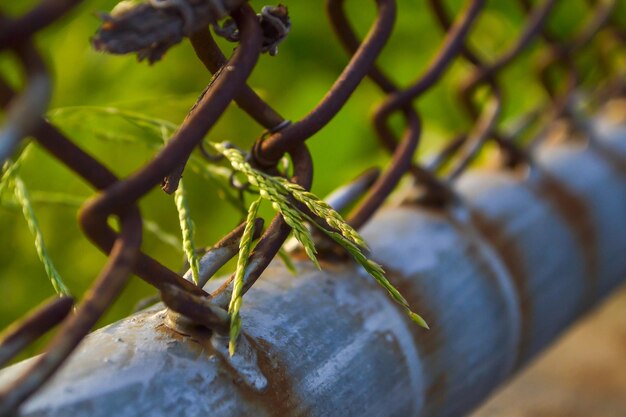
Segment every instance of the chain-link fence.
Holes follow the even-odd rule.
[[[19,58],[26,81],[21,91],[15,91],[0,78],[0,97],[6,116],[0,139],[0,160],[5,163],[28,135],[99,192],[96,197],[86,202],[80,212],[80,225],[89,239],[109,256],[106,265],[74,313],[72,299],[63,296],[44,305],[5,335],[0,351],[0,364],[5,364],[24,347],[55,326],[60,329],[41,356],[10,386],[0,390],[1,415],[11,415],[54,374],[120,293],[132,273],[157,288],[179,325],[196,325],[227,334],[232,323],[229,311],[233,290],[241,295],[250,289],[282,247],[294,226],[282,208],[264,231],[261,219],[240,225],[211,248],[197,266],[198,283],[171,270],[141,250],[142,218],[136,204],[149,192],[160,185],[166,193],[175,193],[190,155],[197,149],[211,164],[223,159],[230,147],[219,148],[223,154],[213,154],[202,141],[232,101],[265,129],[248,152],[236,151],[245,158],[238,162],[270,178],[290,178],[284,185],[301,191],[311,189],[313,162],[305,143],[333,119],[367,76],[386,94],[372,115],[373,126],[382,146],[391,153],[391,161],[383,172],[370,171],[330,200],[335,209],[355,204],[345,220],[357,230],[375,214],[404,176],[412,176],[415,188],[411,201],[436,209],[457,204],[458,197],[454,186],[487,143],[498,145],[504,170],[534,169],[533,152],[538,143],[554,136],[554,120],[567,127],[565,137],[581,135],[593,141],[585,112],[625,93],[623,60],[626,30],[616,11],[620,6],[614,1],[588,0],[588,18],[574,35],[564,39],[551,32],[548,24],[557,0],[509,2],[524,11],[527,20],[514,43],[495,59],[487,60],[468,42],[475,23],[487,6],[485,0],[469,0],[458,16],[451,16],[444,1],[428,0],[434,18],[445,35],[429,66],[409,85],[397,86],[386,73],[385,62],[378,59],[390,36],[397,12],[395,0],[376,0],[377,16],[363,40],[358,37],[341,0],[328,0],[326,6],[332,28],[351,59],[325,96],[303,119],[293,122],[284,118],[246,84],[261,52],[273,54],[292,28],[286,6],[265,6],[258,14],[243,0],[153,0],[139,4],[124,3],[103,18],[103,23],[91,43],[98,50],[116,54],[136,53],[138,57],[154,63],[172,46],[188,39],[202,63],[214,76],[182,124],[152,160],[127,178],[119,178],[44,118],[52,89],[49,74],[30,38],[80,2],[45,0],[23,16],[0,19],[0,49]],[[458,99],[473,127],[450,138],[445,147],[429,160],[416,160],[415,155],[421,141],[422,122],[416,103],[459,60],[471,67],[458,89]],[[538,45],[542,53],[536,68],[536,81],[550,99],[528,114],[520,114],[516,126],[504,128],[501,118],[505,102],[500,74],[530,47]],[[250,256],[245,274],[238,280],[233,276],[210,295],[201,288],[217,269],[239,252],[241,235],[259,239]],[[291,202],[305,216],[328,233],[345,235],[343,227],[302,200]],[[597,66],[593,89],[581,90],[590,69],[579,65],[577,58],[584,51],[593,53]],[[212,26],[215,34],[238,43],[233,55],[226,59],[208,28]],[[233,175],[231,185],[242,192],[260,185],[248,176],[244,182]],[[610,48],[593,45],[599,32],[611,39]],[[329,244],[326,253],[321,249],[319,256],[337,257],[343,255]],[[398,135],[391,119],[401,117],[404,131]],[[590,248],[589,275],[597,268]],[[110,226],[110,217],[118,218],[119,229]],[[324,246],[324,237],[318,237],[320,248]],[[581,231],[581,241],[590,239]]]

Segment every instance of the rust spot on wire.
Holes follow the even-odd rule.
[[[241,376],[226,359],[222,359],[220,370],[227,372],[227,377],[237,385],[239,392],[251,403],[256,405],[270,416],[280,417],[299,416],[303,415],[301,410],[302,400],[294,390],[295,382],[291,376],[286,372],[286,367],[270,343],[260,338],[256,339],[246,335],[246,342],[250,344],[256,355],[256,362],[260,371],[267,380],[268,386],[260,390],[252,389],[248,384],[241,382]],[[222,353],[216,350],[211,340],[212,332],[205,328],[194,328],[182,333],[164,324],[160,324],[154,329],[167,340],[176,340],[199,355],[206,357],[215,356],[222,357]]]
[[[447,392],[449,384],[447,374],[444,372],[434,378],[434,379],[426,389],[426,399],[428,397],[429,407],[434,408],[438,408],[439,404],[444,404],[448,398]]]
[[[445,342],[445,338],[441,331],[439,318],[435,310],[429,306],[429,300],[425,299],[416,287],[415,282],[418,278],[405,276],[398,271],[383,264],[384,269],[390,282],[395,286],[406,299],[410,305],[420,312],[420,314],[425,320],[429,324],[430,330],[426,331],[416,331],[412,332],[416,344],[423,355],[428,356],[434,353]]]
[[[257,392],[248,393],[248,396],[254,398],[255,402],[262,404],[268,415],[279,417],[286,416],[284,417],[307,415],[300,410],[303,403],[302,399],[294,389],[296,383],[291,375],[289,375],[280,357],[270,343],[260,338],[256,339],[249,338],[249,341],[257,354],[258,364],[261,371],[268,380],[268,388],[261,393]]]
[[[591,146],[591,150],[601,157],[604,161],[608,163],[613,170],[618,173],[626,180],[626,155],[619,154],[605,145],[596,141]]]
[[[589,304],[597,297],[599,265],[598,243],[592,216],[590,210],[585,202],[571,191],[562,183],[546,172],[539,171],[537,181],[525,182],[530,185],[530,190],[538,196],[541,200],[546,202],[556,210],[572,232],[578,244],[585,259],[585,269],[584,274],[587,284],[586,298]]]
[[[429,305],[429,301],[420,292],[415,282],[418,277],[407,277],[398,271],[383,265],[389,280],[403,295],[411,306],[416,309],[429,325],[430,331],[419,331],[412,327],[411,335],[420,354],[421,362],[424,367],[423,374],[430,377],[430,385],[426,388],[429,402],[443,402],[447,397],[449,382],[445,376],[445,365],[437,357],[437,353],[448,339],[444,333],[441,320],[434,307]]]
[[[527,272],[520,251],[514,241],[504,233],[504,226],[476,210],[472,210],[471,214],[472,222],[484,238],[489,242],[492,247],[499,255],[513,280],[513,282],[519,302],[521,318],[521,327],[520,344],[518,348],[518,357],[515,363],[519,366],[529,355],[530,341],[532,330],[532,302],[527,285]]]

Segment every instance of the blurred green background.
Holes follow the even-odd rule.
[[[54,92],[50,111],[75,106],[109,106],[137,112],[179,124],[210,78],[187,41],[173,48],[154,66],[136,62],[135,56],[109,56],[93,51],[88,41],[100,24],[94,12],[111,10],[116,0],[89,0],[61,20],[38,34],[36,40],[48,63],[54,78]],[[334,38],[326,18],[322,2],[287,1],[292,21],[292,31],[275,56],[262,55],[249,83],[286,118],[296,121],[303,116],[322,98],[349,59]],[[323,195],[373,165],[385,166],[389,158],[378,144],[370,126],[369,115],[383,97],[374,85],[366,79],[336,118],[308,142],[315,161],[314,193]],[[32,237],[20,210],[4,203],[0,211],[0,293],[4,298],[0,304],[0,328],[4,328],[54,292],[37,257]],[[80,299],[107,259],[84,238],[77,227],[75,206],[39,202],[34,205],[51,258],[73,294]],[[405,85],[423,72],[442,40],[442,34],[425,2],[399,0],[397,22],[392,39],[379,60],[380,65],[401,85]],[[134,172],[153,156],[155,150],[139,144],[103,141],[97,133],[110,129],[113,135],[121,132],[132,137],[146,133],[121,119],[83,111],[56,123],[74,140],[121,176]],[[417,105],[424,120],[424,132],[418,158],[435,150],[454,133],[468,129],[470,125],[456,99],[455,87],[466,77],[471,67],[458,59],[443,81],[421,98]],[[196,245],[209,246],[240,221],[240,213],[218,198],[216,185],[189,171],[185,177],[192,216],[196,224]],[[471,42],[484,57],[489,59],[504,51],[518,35],[525,19],[516,2],[492,0],[473,30]],[[84,199],[94,192],[82,181],[35,145],[20,172],[30,192],[55,191],[71,194]],[[521,114],[546,99],[544,93],[534,80],[532,68],[539,52],[540,41],[523,54],[501,77],[506,99],[505,121]],[[263,130],[233,104],[207,137],[215,141],[229,140],[247,148]],[[143,216],[171,235],[181,236],[173,198],[155,189],[139,203]],[[550,22],[552,29],[562,37],[571,33],[590,15],[583,0],[561,1]],[[101,324],[116,320],[130,313],[137,301],[157,291],[133,277],[124,293],[103,318]],[[151,233],[145,233],[143,249],[174,270],[180,270],[184,259],[181,249],[164,243]],[[347,5],[359,33],[365,34],[375,14],[374,3],[352,0]],[[22,82],[18,65],[7,52],[0,54],[0,72],[19,88]],[[35,1],[18,0],[2,6],[8,14],[17,15],[34,6]],[[458,13],[464,1],[448,1],[451,10]],[[229,54],[234,45],[223,43],[225,54]],[[588,66],[590,79],[596,76],[594,66]],[[253,0],[252,5],[258,10],[264,3]],[[580,60],[594,60],[589,52]]]

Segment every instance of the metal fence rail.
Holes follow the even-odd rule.
[[[381,210],[363,231],[377,258],[385,263],[391,278],[412,302],[418,302],[433,330],[424,336],[381,291],[351,264],[339,264],[324,273],[302,263],[300,275],[295,278],[279,263],[273,263],[259,283],[253,287],[243,312],[246,324],[243,350],[230,359],[221,336],[200,330],[184,335],[163,325],[167,313],[160,305],[90,334],[58,375],[25,405],[22,416],[126,416],[145,415],[284,416],[301,415],[334,416],[460,416],[470,410],[526,361],[557,337],[564,328],[626,278],[626,258],[620,255],[626,243],[626,221],[614,221],[626,212],[626,127],[598,149],[562,145],[540,150],[541,171],[523,178],[506,172],[471,172],[458,184],[463,203],[443,211],[407,204]],[[567,222],[563,207],[553,201],[560,198],[573,198],[586,208],[577,214],[578,224]],[[7,383],[37,359],[33,359],[0,372],[0,383]],[[588,226],[593,239],[581,240],[576,229]],[[604,150],[620,155],[620,166],[607,161]],[[589,264],[595,265],[593,274],[587,274]],[[592,262],[594,250],[599,258]]]
[[[623,54],[625,32],[615,14],[616,1],[588,0],[589,18],[572,39],[558,39],[546,25],[556,1],[546,0],[537,5],[525,0],[518,2],[527,15],[527,24],[511,48],[492,62],[486,62],[468,45],[472,26],[486,5],[484,0],[473,0],[452,20],[442,0],[429,1],[436,19],[445,32],[444,42],[431,63],[413,85],[396,87],[375,63],[391,34],[396,12],[395,0],[376,0],[377,16],[365,38],[359,42],[344,11],[342,0],[328,0],[327,7],[332,25],[351,59],[318,106],[302,119],[291,124],[245,84],[261,52],[274,53],[277,44],[288,34],[290,23],[285,6],[267,7],[258,14],[242,0],[154,0],[104,16],[104,21],[93,42],[95,48],[112,53],[137,53],[140,59],[155,61],[170,47],[188,37],[200,59],[215,76],[174,136],[144,167],[126,178],[118,177],[42,118],[51,89],[46,69],[29,38],[80,2],[76,1],[43,1],[26,15],[14,19],[0,17],[0,49],[15,54],[23,65],[26,83],[18,93],[0,78],[0,102],[6,110],[6,120],[0,135],[0,161],[7,160],[25,137],[32,135],[37,142],[100,192],[81,209],[80,224],[88,238],[109,256],[108,262],[73,314],[66,299],[56,299],[8,335],[0,347],[0,357],[5,364],[22,347],[58,324],[61,328],[44,353],[29,364],[12,384],[0,388],[0,415],[11,415],[55,373],[119,294],[132,272],[158,289],[167,306],[209,331],[220,333],[228,324],[227,303],[231,285],[225,285],[209,294],[141,251],[141,217],[136,202],[160,184],[167,193],[175,191],[189,157],[233,100],[265,129],[250,150],[249,159],[258,168],[280,176],[275,164],[287,153],[294,163],[293,181],[307,189],[311,186],[313,165],[305,143],[337,114],[366,75],[372,79],[387,96],[374,115],[375,130],[392,157],[389,167],[375,181],[347,219],[357,228],[365,225],[406,173],[413,175],[418,193],[410,198],[415,203],[445,213],[457,207],[466,169],[486,143],[493,140],[502,150],[503,168],[515,173],[526,168],[532,173],[543,172],[533,152],[546,135],[549,124],[557,118],[601,150],[589,120],[581,114],[578,87],[585,80],[585,69],[577,66],[575,54],[592,43],[597,32],[605,31],[615,40],[612,55]],[[568,226],[553,236],[557,240],[568,230],[584,248],[582,252],[555,246],[565,254],[579,253],[584,277],[594,277],[581,294],[572,292],[571,307],[551,311],[557,289],[543,288],[544,274],[532,272],[541,253],[515,254],[515,242],[526,248],[522,235],[506,240],[503,229],[482,218],[490,213],[505,224],[512,223],[497,216],[514,216],[520,221],[530,214],[523,206],[533,199],[528,198],[498,214],[499,205],[488,199],[477,221],[478,233],[493,241],[503,262],[502,273],[508,272],[521,298],[521,312],[532,317],[521,321],[521,355],[514,360],[522,363],[571,318],[572,310],[582,307],[578,296],[594,300],[604,289],[604,268],[618,268],[608,256],[614,246],[603,245],[597,228],[610,220],[585,217],[585,200],[595,206],[588,211],[599,215],[603,210],[589,194],[575,195],[580,177],[572,174],[544,178],[530,193],[543,199],[560,215],[550,223]],[[454,137],[438,156],[427,162],[417,164],[413,157],[420,141],[422,121],[414,105],[421,95],[439,80],[456,59],[465,59],[475,68],[459,88],[460,101],[473,122],[473,128]],[[551,100],[525,117],[514,133],[502,130],[500,121],[503,99],[498,75],[539,37],[546,47],[538,78]],[[291,231],[279,214],[263,232],[254,251],[244,290],[252,289]],[[604,49],[591,48],[598,53],[603,82],[589,98],[601,103],[624,93],[624,75]],[[216,45],[207,26],[227,16],[232,19],[215,31],[239,44],[228,61]],[[404,116],[406,129],[398,139],[388,122],[395,113]],[[217,249],[226,247],[241,235],[241,226],[216,245]],[[373,245],[373,255],[392,268],[383,248]],[[536,126],[544,128],[522,146],[523,133]],[[553,327],[540,327],[538,318],[553,315]],[[476,93],[481,85],[488,86],[487,100],[477,100]],[[445,384],[464,384],[461,374],[447,377]],[[120,232],[113,230],[106,221],[112,216],[119,218]],[[623,162],[607,151],[605,156],[623,171]],[[534,309],[533,296],[547,298],[536,304],[547,310]],[[573,273],[568,275],[574,292],[576,281]],[[418,305],[428,305],[427,291]],[[553,73],[565,73],[565,84]],[[594,171],[590,176],[610,180]],[[502,364],[501,375],[510,370]],[[540,277],[537,284],[527,277]],[[485,184],[500,177],[494,174]],[[509,326],[516,326],[513,315]]]

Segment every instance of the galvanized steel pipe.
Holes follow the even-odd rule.
[[[474,172],[464,175],[457,188],[463,204],[444,212],[407,204],[383,210],[362,230],[375,256],[415,309],[424,315],[433,330],[425,331],[411,323],[399,308],[363,273],[350,264],[326,264],[320,272],[301,262],[297,278],[292,275],[275,262],[246,296],[243,312],[244,336],[236,357],[228,359],[224,341],[197,332],[187,336],[166,327],[163,308],[158,306],[97,331],[85,339],[59,374],[24,406],[23,416],[348,416],[459,416],[469,411],[525,362],[551,342],[563,329],[626,277],[626,128],[601,121],[595,123],[596,140],[590,145],[573,143],[542,147],[537,154],[538,167],[528,174],[500,172]],[[30,362],[26,361],[0,372],[0,384],[6,384]]]

